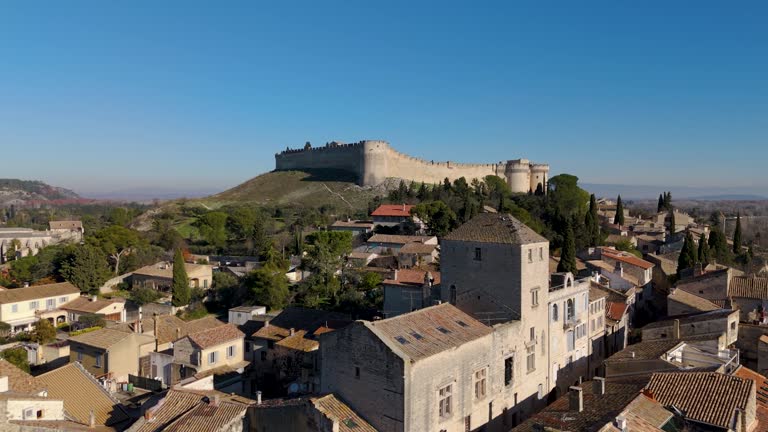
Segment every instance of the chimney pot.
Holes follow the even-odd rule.
[[[265,328],[269,327],[270,323],[270,320],[265,320],[264,323],[263,327]]]
[[[593,393],[597,395],[604,395],[605,393],[605,378],[601,377],[594,377],[593,384]]]
[[[295,330],[294,328],[290,328],[290,336],[293,336],[295,334]]]
[[[583,410],[583,397],[582,388],[575,386],[571,386],[569,396],[569,410],[573,411],[582,412]]]
[[[262,401],[262,393],[261,391],[257,391],[256,393],[256,397],[257,405],[261,405]]]
[[[89,427],[93,428],[94,426],[95,428],[95,416],[94,411],[95,410],[91,409],[89,415]]]
[[[217,394],[216,393],[211,401],[211,405],[214,406],[219,406],[220,402],[220,396]]]
[[[92,294],[91,299],[92,302],[96,302],[97,300],[97,295],[93,295]]]
[[[673,337],[676,339],[680,339],[680,323],[679,319],[675,319],[673,323]]]
[[[619,430],[623,432],[627,432],[627,422],[626,417],[625,417],[621,415],[616,417],[616,425]]]
[[[635,352],[633,351],[630,352],[631,358],[635,358]]]

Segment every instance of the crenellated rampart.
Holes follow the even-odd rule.
[[[459,163],[451,161],[430,161],[405,154],[394,149],[386,141],[362,141],[350,144],[331,142],[321,147],[312,147],[308,142],[302,149],[289,149],[276,154],[276,170],[331,169],[343,170],[356,175],[359,185],[370,186],[378,184],[388,178],[400,178],[417,182],[440,183],[446,178],[452,181],[464,176],[469,181],[475,178],[481,179],[489,175],[495,175],[505,179],[514,192],[526,192],[536,189],[539,184],[546,185],[549,168],[547,164],[534,164],[525,159],[510,160],[487,164]]]

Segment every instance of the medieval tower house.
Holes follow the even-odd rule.
[[[383,182],[388,178],[398,178],[406,180],[431,184],[442,182],[446,177],[451,181],[463,177],[469,181],[476,178],[482,179],[489,175],[495,175],[505,179],[513,192],[526,193],[530,191],[536,191],[538,187],[545,188],[548,180],[549,166],[545,164],[535,164],[526,159],[507,160],[489,164],[471,164],[428,161],[406,155],[395,150],[385,141],[366,140],[350,144],[331,142],[322,147],[314,148],[308,143],[301,149],[288,149],[275,155],[276,163],[276,170],[293,170],[334,169],[349,172],[356,176],[358,184],[362,186],[374,186]]]

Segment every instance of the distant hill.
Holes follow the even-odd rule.
[[[602,184],[580,183],[581,187],[599,197],[615,197],[620,194],[623,199],[633,199],[637,200],[648,199],[657,199],[660,194],[665,191],[671,191],[674,200],[683,199],[706,201],[728,200],[751,201],[768,199],[763,194],[766,188],[754,187],[702,187],[670,186],[633,185],[615,184]]]
[[[49,185],[41,181],[33,180],[5,179],[0,179],[0,207],[6,207],[12,205],[17,205],[22,206],[43,203],[59,204],[79,202],[84,200],[72,190]]]
[[[202,202],[216,205],[232,203],[252,203],[278,205],[289,205],[301,207],[319,207],[326,204],[353,209],[366,209],[369,201],[377,195],[384,196],[391,187],[398,185],[399,180],[393,180],[372,188],[355,185],[355,179],[347,173],[333,170],[314,170],[309,172],[301,171],[276,171],[263,174],[221,193],[202,199]]]

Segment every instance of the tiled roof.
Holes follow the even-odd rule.
[[[492,333],[491,329],[447,302],[436,306],[429,307],[388,319],[362,323],[388,345],[401,353],[412,361],[416,361],[462,345]]]
[[[589,292],[589,301],[592,302],[601,298],[605,298],[608,297],[608,293],[602,290],[598,289],[590,285]]]
[[[282,311],[274,317],[268,320],[268,325],[264,325],[262,320],[262,326],[252,333],[252,337],[263,338],[276,341],[290,336],[290,329],[292,328],[296,331],[304,330],[308,335],[314,335],[317,330],[323,326],[338,329],[350,323],[348,316],[338,313],[306,308],[290,307]]]
[[[729,309],[717,309],[711,311],[677,315],[667,317],[667,318],[647,324],[643,329],[648,329],[669,326],[677,319],[682,324],[692,323],[706,321],[714,319],[722,319],[727,317],[734,313],[734,311]]]
[[[379,207],[371,213],[371,216],[399,217],[407,217],[411,216],[410,212],[414,205],[398,204],[391,205],[389,204],[379,205]]]
[[[684,412],[689,420],[705,423],[723,428],[728,428],[737,408],[745,410],[750,396],[755,384],[752,380],[711,372],[672,372],[670,373],[654,373],[651,378],[646,388],[651,392],[654,398],[664,405],[672,405]]]
[[[97,299],[94,301],[89,297],[84,297],[82,296],[60,306],[59,307],[64,310],[81,312],[92,313],[96,313],[101,311],[104,309],[121,302],[114,300]],[[115,306],[114,310],[123,309]]]
[[[627,406],[623,413],[626,417],[628,421],[628,430],[632,431],[643,432],[644,430],[657,431],[671,419],[674,415],[655,400],[650,398],[644,394],[640,394]],[[633,422],[638,422],[634,426]]]
[[[41,375],[36,378],[47,389],[49,398],[63,400],[65,411],[69,417],[83,424],[89,424],[90,412],[94,412],[96,425],[110,425],[129,419],[120,406],[98,382],[95,378],[78,363],[74,362]]]
[[[335,221],[332,225],[332,227],[362,228],[371,229],[373,228],[373,221]]]
[[[766,377],[752,370],[747,368],[742,365],[732,375],[751,380],[756,384],[756,415],[758,422],[758,428],[755,430],[768,430],[768,381]]]
[[[0,359],[0,376],[7,376],[8,380],[9,390],[15,393],[27,395],[37,395],[45,389],[31,375],[20,369],[11,363],[4,359]]]
[[[69,282],[65,282],[53,284],[40,285],[23,288],[19,288],[0,290],[0,304],[5,304],[23,301],[33,300],[42,298],[73,294],[79,294],[80,290]]]
[[[654,264],[637,257],[632,254],[607,248],[602,248],[601,250],[603,255],[609,258],[617,260],[627,264],[633,265],[641,268],[646,270],[654,267]]]
[[[375,234],[367,240],[367,243],[382,243],[399,244],[404,245],[409,243],[416,242],[424,243],[433,239],[433,237],[427,236],[416,236],[402,235],[380,234]]]
[[[681,289],[677,289],[668,295],[668,299],[688,306],[701,311],[709,311],[721,309],[721,307],[711,301],[698,296]]]
[[[485,243],[515,244],[520,245],[524,244],[549,242],[549,241],[509,214],[480,213],[476,216],[453,231],[445,237],[446,240],[480,242]]]
[[[731,278],[728,290],[728,296],[755,299],[768,299],[768,278],[762,277],[753,277],[735,276]]]
[[[630,345],[624,349],[614,354],[610,357],[604,360],[605,363],[619,362],[639,360],[645,360],[658,359],[665,353],[683,342],[684,341],[673,339],[663,339],[665,340],[645,341]]]
[[[617,321],[621,321],[628,307],[627,303],[621,302],[617,302],[607,301],[606,304],[606,317],[612,320]]]
[[[294,335],[286,337],[276,342],[276,345],[296,350],[307,352],[313,351],[319,349],[319,343],[318,341],[307,338],[307,333],[304,329],[303,330],[295,331]]]
[[[225,324],[227,325],[212,328],[194,333],[188,334],[188,338],[196,345],[202,349],[204,349],[244,337],[244,333],[240,331],[237,327],[231,324]]]
[[[142,329],[142,333],[154,333],[155,318],[157,319],[158,328],[156,337],[160,345],[180,339],[190,334],[227,324],[217,319],[213,316],[209,316],[187,322],[173,315],[158,315],[152,318],[146,318],[141,321]],[[135,331],[135,323],[122,323],[112,328],[118,330],[129,332]]]
[[[50,229],[81,229],[83,228],[82,222],[78,220],[64,220],[60,221],[50,221],[49,224]]]
[[[146,266],[134,271],[133,274],[148,276],[167,278],[172,278],[172,270],[173,266],[172,263],[158,263]],[[204,268],[212,268],[211,265],[184,263],[185,269],[188,275],[195,273]]]
[[[564,395],[535,415],[513,429],[512,432],[536,432],[544,430],[569,431],[597,431],[613,421],[637,396],[642,385],[634,383],[621,383],[607,381],[605,385],[605,393],[601,395],[594,391],[593,382],[582,382],[583,411],[570,410],[569,394]]]
[[[187,335],[215,328],[226,325],[223,321],[219,320],[215,317],[210,315],[205,317],[198,319],[186,322],[184,327]]]
[[[437,245],[430,244],[426,244],[419,242],[411,242],[407,243],[400,248],[399,253],[404,254],[430,254],[436,250]]]
[[[433,280],[433,285],[437,285],[440,284],[440,272],[431,272],[423,270],[409,269],[399,269],[393,279],[385,279],[382,284],[392,285],[423,286],[425,281],[425,274],[430,273]]]
[[[136,344],[143,344],[155,341],[151,336],[108,328],[103,328],[98,330],[81,334],[70,338],[70,342],[74,342],[97,348],[107,349],[125,340],[132,338],[136,338]]]
[[[248,406],[255,402],[248,399],[237,397],[232,397],[216,391],[194,391],[175,389],[171,389],[160,403],[149,409],[153,420],[149,422],[142,418],[129,428],[127,432],[157,432],[161,431],[210,432],[223,430],[225,426],[243,416]],[[216,395],[219,395],[220,399],[218,406],[211,405]]]
[[[364,420],[354,411],[350,407],[340,400],[333,394],[311,399],[316,409],[332,420],[338,423],[339,427],[338,432],[378,432],[371,425]]]

